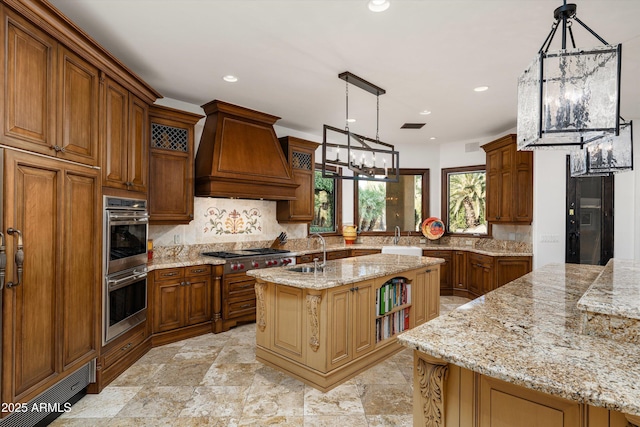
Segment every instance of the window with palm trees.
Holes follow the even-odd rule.
[[[414,231],[419,231],[422,220],[428,216],[428,203],[429,173],[428,169],[400,169],[400,179],[398,183],[371,181],[358,181],[354,188],[354,217],[360,232],[391,233],[398,225],[403,232]]]
[[[457,168],[442,169],[442,216],[445,221],[448,233],[457,234],[487,234],[486,207],[486,173],[484,165]]]
[[[341,203],[341,180],[327,177],[323,177],[321,165],[315,165],[314,217],[309,228],[309,233],[339,234],[341,227],[341,214],[342,210]],[[327,167],[327,172],[339,176],[340,172],[336,167]]]

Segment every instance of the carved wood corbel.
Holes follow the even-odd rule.
[[[448,364],[444,361],[423,355],[419,355],[415,367],[415,373],[418,381],[422,412],[424,417],[425,427],[443,427],[445,422],[444,411],[444,386],[448,370]]]
[[[309,344],[311,348],[315,352],[317,352],[320,346],[320,342],[319,340],[320,336],[319,319],[318,310],[321,300],[321,295],[307,295],[306,299],[306,303],[307,311],[309,316],[311,331],[311,335],[309,339]]]
[[[257,303],[257,321],[256,321],[258,328],[263,333],[266,327],[265,312],[265,304],[264,291],[266,287],[266,283],[262,281],[258,280],[255,284],[255,288]]]

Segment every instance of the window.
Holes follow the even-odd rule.
[[[309,233],[339,234],[341,227],[341,216],[342,212],[341,197],[341,179],[324,178],[322,175],[322,166],[316,163],[315,168],[314,214],[314,217],[309,228]],[[334,167],[327,166],[327,170],[339,176],[341,171]]]
[[[429,169],[400,169],[400,179],[398,183],[391,183],[375,181],[355,181],[354,188],[354,217],[361,232],[393,232],[397,225],[403,232],[420,230],[422,220],[427,217],[428,209]]]
[[[447,227],[446,231],[451,234],[473,234],[488,235],[486,216],[486,174],[485,165],[442,169],[442,217]]]

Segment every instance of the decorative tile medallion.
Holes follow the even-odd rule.
[[[262,215],[259,209],[255,208],[244,209],[240,212],[236,209],[229,211],[215,207],[209,207],[203,216],[208,219],[204,227],[204,233],[214,233],[218,235],[229,234],[255,234],[262,231]]]

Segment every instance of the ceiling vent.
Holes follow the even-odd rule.
[[[427,124],[425,123],[404,123],[401,127],[401,129],[420,129]]]

